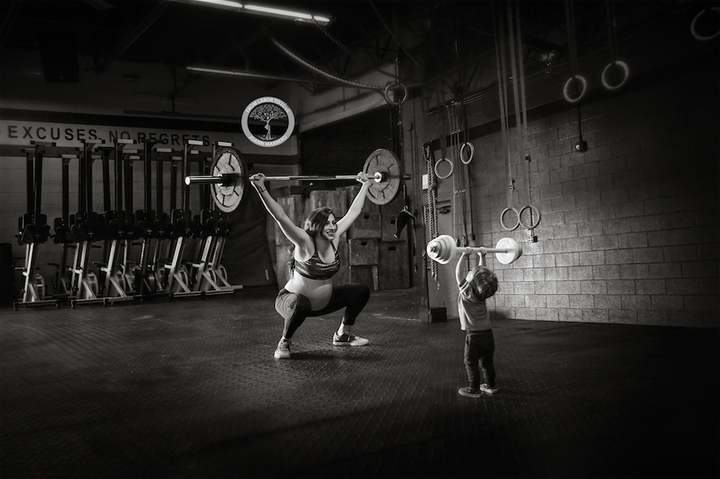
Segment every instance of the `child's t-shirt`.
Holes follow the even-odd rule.
[[[464,278],[459,285],[458,308],[461,326],[461,329],[467,331],[486,331],[492,328],[485,300],[479,298],[474,289]]]

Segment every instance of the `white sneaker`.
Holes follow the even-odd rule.
[[[491,395],[497,393],[498,389],[497,387],[490,387],[488,384],[484,383],[479,386],[479,390],[486,394]]]
[[[335,332],[333,338],[333,345],[338,346],[363,346],[368,344],[369,340],[346,333],[339,335]]]
[[[478,389],[474,389],[470,387],[459,388],[458,393],[461,395],[467,397],[475,398],[479,398],[483,396],[482,392]]]
[[[290,358],[291,354],[290,353],[290,340],[286,339],[281,339],[278,344],[277,348],[273,356],[277,359],[285,359]]]

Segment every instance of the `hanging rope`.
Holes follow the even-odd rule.
[[[372,70],[385,76],[391,77],[394,81],[385,87],[385,95],[389,102],[393,104],[401,104],[409,95],[408,88],[419,86],[419,83],[413,83],[406,85],[401,82],[397,67],[399,61],[398,54],[396,56],[394,73],[389,73],[364,60],[353,53],[351,49],[346,46],[332,35],[325,27],[318,22],[314,24],[334,43],[350,56]],[[403,101],[398,101],[396,102],[390,101],[390,90],[394,88],[398,89],[403,92]]]
[[[513,206],[513,199],[514,181],[511,168],[508,135],[507,94],[506,79],[505,52],[505,42],[504,38],[505,32],[502,19],[498,19],[494,9],[494,1],[493,3],[493,19],[496,33],[495,38],[496,64],[498,80],[498,92],[501,128],[501,137],[506,159],[506,177],[508,184],[508,189],[506,195],[507,207],[501,212],[500,221],[503,229],[510,231],[515,230],[519,225],[519,215],[517,210]],[[506,225],[505,216],[509,213],[515,214],[515,224]],[[498,46],[498,37],[501,43]]]
[[[377,68],[373,65],[360,58],[353,53],[351,49],[346,46],[337,39],[322,25],[318,22],[315,22],[315,24],[318,28],[323,33],[334,43],[346,53],[353,58],[358,61],[362,63],[370,69],[374,71],[398,81],[398,78],[396,74],[389,73],[381,69]]]
[[[455,236],[460,242],[459,246],[468,246],[467,238],[468,234],[467,225],[467,205],[464,168],[458,168],[453,178],[453,198],[454,204],[453,209],[455,219],[459,214],[460,220],[455,222],[454,228]],[[456,109],[456,103],[452,101],[447,107],[451,133],[451,157],[454,164],[459,156],[461,141],[461,132],[458,115]],[[458,228],[458,224],[462,226],[462,229]],[[461,204],[459,209],[457,204]]]
[[[464,240],[465,244],[469,244],[469,241],[475,239],[474,232],[474,222],[472,204],[472,194],[471,177],[468,166],[474,157],[474,147],[470,140],[466,106],[464,101],[466,60],[465,56],[460,54],[458,43],[456,40],[455,45],[456,58],[460,61],[461,65],[459,75],[459,88],[456,105],[460,105],[463,123],[462,128],[462,140],[460,137],[460,128],[458,123],[458,142],[459,146],[457,156],[465,168],[459,167],[462,171],[463,187],[463,220],[465,236]],[[469,220],[470,228],[469,237],[467,228],[468,216],[467,211],[468,207],[469,202]],[[461,38],[463,38],[464,29],[461,18]],[[469,150],[469,154],[464,153]]]
[[[288,56],[310,69],[322,75],[342,83],[359,88],[374,90],[383,94],[385,87],[376,86],[359,83],[347,80],[324,71],[316,67],[299,57],[277,41],[274,37],[270,36],[268,32],[266,32],[275,46]]]

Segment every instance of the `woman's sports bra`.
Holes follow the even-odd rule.
[[[331,241],[331,245],[335,254],[334,260],[330,263],[326,263],[320,258],[316,248],[313,255],[307,261],[294,261],[294,267],[290,267],[304,277],[315,280],[326,280],[330,278],[340,270],[340,262],[337,250]]]

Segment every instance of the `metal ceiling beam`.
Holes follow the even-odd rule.
[[[97,72],[101,73],[113,62],[129,48],[136,40],[142,36],[145,31],[157,21],[169,7],[169,2],[162,2],[156,6],[154,10],[147,15],[133,31],[128,34],[116,47],[103,64],[97,67]]]
[[[8,8],[8,12],[4,16],[0,30],[0,48],[3,48],[14,27],[15,23],[24,3],[24,0],[13,0]]]

